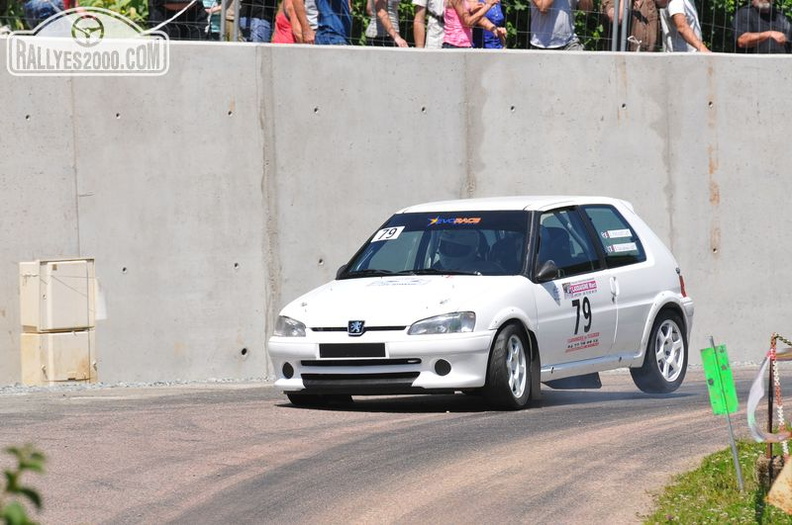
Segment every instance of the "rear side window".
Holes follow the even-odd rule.
[[[613,268],[645,261],[646,257],[644,249],[640,240],[630,225],[616,209],[610,206],[586,206],[582,208],[596,231],[598,239],[605,254],[607,266]]]

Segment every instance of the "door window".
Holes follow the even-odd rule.
[[[591,272],[600,269],[601,263],[586,227],[577,211],[571,208],[542,213],[540,218],[539,245],[537,257],[537,268],[541,268],[547,261],[552,260],[558,268],[560,278]]]

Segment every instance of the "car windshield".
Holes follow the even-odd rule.
[[[522,273],[529,219],[526,211],[472,211],[466,212],[396,214],[385,223],[358,252],[339,277],[343,279],[376,276],[446,274],[493,275],[514,275]]]

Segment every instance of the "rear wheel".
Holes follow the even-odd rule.
[[[336,394],[328,395],[297,393],[286,393],[289,400],[294,406],[301,407],[318,407],[327,406],[333,404],[347,404],[352,403],[352,399],[351,395]]]
[[[525,408],[529,403],[531,386],[530,373],[531,369],[530,356],[530,348],[521,330],[513,323],[503,328],[496,337],[490,356],[484,395],[488,403],[495,408],[514,410]]]
[[[655,320],[647,345],[644,362],[641,368],[631,368],[630,371],[635,384],[641,390],[647,393],[660,394],[669,393],[678,389],[685,377],[688,359],[687,338],[683,322],[678,314],[672,311],[666,310],[660,312]]]

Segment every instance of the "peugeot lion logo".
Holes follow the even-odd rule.
[[[365,330],[364,329],[364,321],[360,320],[354,321],[348,321],[348,335],[353,336],[359,336],[363,334]]]

